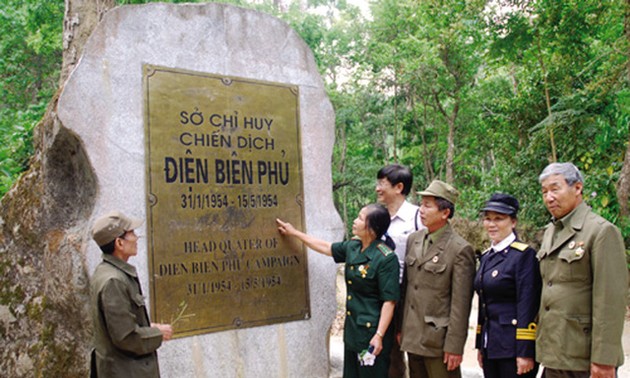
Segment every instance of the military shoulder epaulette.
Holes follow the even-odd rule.
[[[521,251],[525,251],[528,247],[528,245],[524,243],[514,241],[510,246],[516,249]]]
[[[387,256],[394,252],[392,251],[393,250],[383,243],[379,243],[379,244],[377,247],[381,253],[385,256]]]

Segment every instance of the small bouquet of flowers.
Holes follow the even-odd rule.
[[[373,366],[375,362],[376,357],[373,353],[374,349],[374,345],[370,345],[369,348],[362,351],[358,354],[358,358],[360,362],[361,366]]]

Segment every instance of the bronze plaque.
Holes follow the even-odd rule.
[[[144,82],[147,171],[147,220],[152,317],[154,321],[174,324],[175,337],[310,318],[306,251],[299,243],[280,236],[275,223],[275,218],[282,218],[304,230],[302,173],[299,126],[299,95],[297,86],[145,65],[143,75]]]

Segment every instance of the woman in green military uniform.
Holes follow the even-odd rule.
[[[353,239],[344,242],[332,243],[313,237],[294,228],[291,224],[276,219],[280,234],[296,237],[311,249],[334,258],[335,262],[346,262],[345,273],[347,293],[346,307],[347,313],[344,329],[344,377],[387,377],[390,360],[390,354],[394,339],[394,333],[392,322],[395,304],[400,295],[398,282],[399,270],[398,260],[393,250],[394,246],[390,238],[385,242],[381,239],[389,227],[390,217],[387,209],[380,205],[374,204],[363,207],[352,225]],[[364,352],[373,348],[372,354],[376,356],[372,366]]]

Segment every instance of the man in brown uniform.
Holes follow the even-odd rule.
[[[583,178],[578,169],[571,163],[552,163],[545,168],[539,178],[542,188],[543,201],[553,217],[545,232],[538,256],[543,283],[536,343],[536,359],[545,367],[544,374],[546,378],[615,377],[615,368],[623,363],[622,337],[625,311],[628,274],[626,264],[624,243],[619,230],[612,224],[593,212],[583,201]]]
[[[460,365],[462,361],[463,351],[467,335],[475,271],[474,253],[472,247],[454,231],[448,220],[454,215],[455,205],[458,193],[451,185],[437,180],[432,182],[426,190],[418,193],[422,196],[420,211],[422,222],[426,228],[410,235],[408,239],[405,261],[405,271],[403,315],[401,348],[408,353],[410,377],[415,378],[461,378]]]
[[[91,279],[91,309],[94,328],[94,349],[92,353],[91,376],[104,377],[160,377],[156,351],[163,341],[171,339],[173,332],[171,325],[150,323],[138,277],[135,267],[127,263],[129,258],[136,255],[138,237],[134,231],[143,221],[136,219],[132,219],[117,211],[113,211],[96,220],[92,230],[93,238],[103,252],[103,260],[97,267]]]

